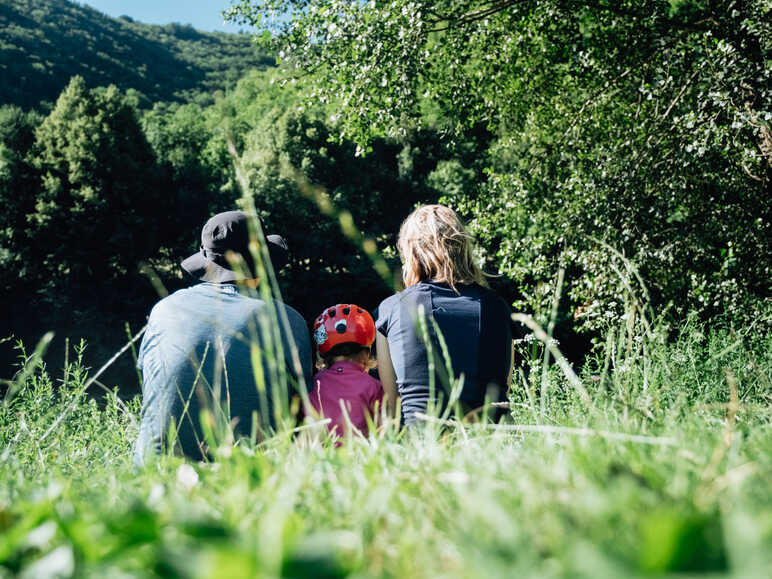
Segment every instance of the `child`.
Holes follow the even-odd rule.
[[[375,338],[375,327],[371,315],[365,310],[353,304],[337,304],[324,311],[314,322],[314,339],[318,348],[321,371],[314,376],[314,387],[310,396],[311,405],[322,417],[332,419],[328,424],[329,431],[341,437],[349,430],[349,424],[358,431],[366,434],[368,430],[368,416],[375,422],[383,400],[383,389],[380,382],[367,373],[371,367],[370,350]]]

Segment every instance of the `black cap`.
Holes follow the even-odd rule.
[[[241,211],[228,211],[213,216],[207,221],[202,230],[200,251],[189,257],[182,262],[183,269],[193,276],[203,281],[218,283],[227,283],[256,277],[254,264],[249,247],[249,216]],[[288,249],[286,241],[281,236],[274,234],[266,237],[270,258],[276,272],[288,262]],[[226,254],[231,252],[240,256],[244,263],[240,266],[231,264]]]

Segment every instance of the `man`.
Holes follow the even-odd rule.
[[[311,349],[307,326],[298,312],[281,302],[253,297],[260,281],[250,250],[250,218],[242,211],[230,211],[213,216],[202,228],[200,251],[182,262],[183,269],[203,283],[176,292],[159,301],[152,309],[139,351],[138,366],[143,376],[143,398],[140,429],[134,456],[135,465],[142,465],[148,456],[170,446],[175,447],[191,458],[201,459],[207,455],[207,443],[229,434],[231,428],[241,435],[263,434],[276,426],[277,420],[287,415],[290,396],[303,390],[307,392],[311,379]],[[286,244],[281,236],[268,236],[266,242],[276,271],[286,259]]]

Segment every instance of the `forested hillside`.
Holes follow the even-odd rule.
[[[212,102],[212,92],[232,86],[250,68],[272,64],[272,58],[256,49],[250,37],[246,35],[201,32],[188,25],[171,24],[164,26],[147,25],[125,17],[113,19],[89,7],[64,0],[0,0],[0,104],[15,104],[25,107],[33,106],[42,101],[54,101],[73,75],[81,75],[89,86],[115,85],[124,91],[132,88],[142,107],[158,101],[187,101],[198,98],[203,102]]]
[[[337,214],[321,215],[315,202],[302,194],[296,181],[282,169],[285,164],[300,168],[304,177],[326,189],[335,205],[348,211],[365,236],[379,240],[387,254],[401,220],[415,203],[438,199],[432,176],[439,161],[453,159],[473,168],[475,140],[463,141],[467,151],[453,149],[431,130],[420,131],[399,143],[391,139],[374,139],[369,154],[363,158],[352,141],[338,141],[324,106],[302,106],[307,88],[289,83],[274,70],[253,70],[208,107],[195,103],[155,103],[150,110],[139,111],[130,97],[115,87],[90,87],[80,75],[73,78],[47,115],[10,105],[0,107],[0,241],[0,265],[13,274],[0,282],[7,295],[19,296],[3,303],[0,315],[9,322],[7,335],[33,342],[47,329],[56,329],[57,339],[50,352],[62,352],[66,336],[89,338],[88,360],[95,364],[119,347],[125,336],[124,323],[140,328],[158,293],[158,282],[170,290],[193,281],[182,279],[179,262],[198,247],[200,227],[209,215],[244,203],[242,196],[252,199],[270,233],[281,233],[290,243],[291,258],[281,276],[284,298],[307,317],[342,297],[371,309],[391,291],[360,248],[341,231]],[[13,339],[0,345],[0,357],[6,364],[16,358]],[[236,183],[232,151],[238,158],[247,183],[246,191]],[[129,359],[125,359],[124,386],[129,392],[135,387]],[[32,315],[19,302],[36,304]]]
[[[293,255],[284,273],[286,298],[307,316],[341,297],[372,308],[391,289],[372,268],[368,256],[342,233],[336,210],[342,210],[396,267],[393,241],[400,221],[415,203],[444,199],[470,221],[493,284],[517,308],[545,318],[552,309],[553,291],[562,269],[566,288],[557,307],[557,334],[577,330],[595,338],[626,314],[628,304],[675,322],[691,315],[732,324],[769,323],[764,316],[772,292],[771,95],[769,2],[756,1],[731,7],[686,2],[671,6],[653,0],[643,9],[616,9],[574,1],[502,3],[475,17],[477,2],[435,3],[432,14],[405,0],[396,12],[386,6],[355,3],[337,12],[296,2],[293,18],[272,19],[285,3],[266,3],[262,22],[277,22],[262,53],[254,52],[247,36],[200,33],[181,26],[156,27],[105,16],[75,4],[50,0],[34,3],[2,1],[3,65],[5,101],[34,107],[40,99],[58,100],[37,112],[6,106],[0,112],[0,265],[15,273],[1,282],[7,293],[37,302],[40,321],[14,321],[10,333],[31,338],[52,327],[85,335],[86,319],[139,324],[158,295],[140,269],[151,262],[167,287],[182,284],[176,263],[196,246],[197,229],[209,214],[252,199],[269,229],[288,238]],[[334,210],[325,216],[299,189],[297,176],[325,189]],[[284,69],[253,71],[233,82],[246,68],[271,62],[260,54],[278,54]],[[246,1],[231,14],[258,25],[260,10]],[[233,154],[240,158],[246,191],[236,183]],[[585,348],[575,336],[564,347]]]

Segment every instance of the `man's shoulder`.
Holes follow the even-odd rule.
[[[215,309],[223,315],[229,316],[248,316],[252,314],[260,315],[267,308],[267,303],[262,299],[240,293],[235,286],[203,283],[180,289],[158,301],[151,310],[151,317],[171,315],[181,311],[195,311],[199,313]],[[300,315],[293,310],[287,316]]]
[[[284,302],[276,301],[273,303],[275,303],[284,309],[288,316],[293,318],[297,320],[303,321],[305,323],[303,316],[296,310],[291,306]]]
[[[151,316],[160,314],[171,309],[173,309],[179,305],[187,301],[191,298],[190,289],[192,288],[182,288],[162,298],[157,302],[154,305],[151,310]]]
[[[306,349],[310,350],[310,336],[306,322],[302,315],[286,303],[278,301],[273,301],[274,306],[279,314],[279,309],[283,310],[286,317],[288,327],[286,329],[283,321],[279,316],[279,323],[283,333],[287,333],[291,335],[296,345],[302,349]],[[267,305],[263,301],[263,306]]]
[[[307,328],[305,320],[301,314],[291,306],[283,302],[275,300],[273,303],[277,309],[281,308],[287,316],[287,319],[293,329],[300,327]]]

